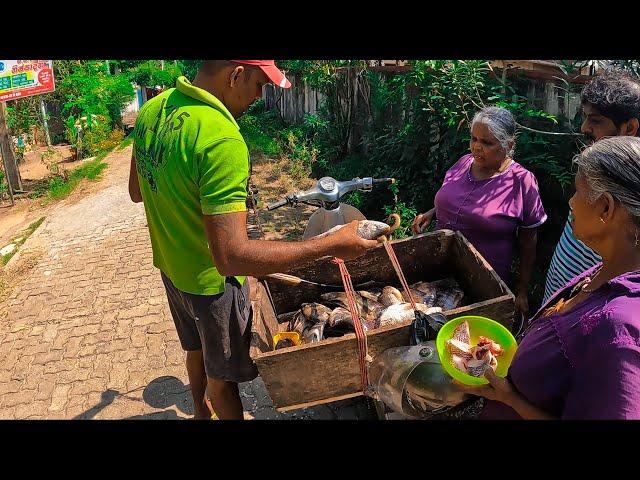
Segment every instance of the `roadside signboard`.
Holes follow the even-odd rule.
[[[55,84],[51,60],[0,60],[0,102],[4,102],[30,96],[52,92],[55,90]]]

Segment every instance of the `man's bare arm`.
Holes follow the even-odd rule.
[[[348,260],[362,255],[368,249],[379,244],[374,240],[365,240],[357,235],[357,222],[355,221],[331,235],[318,239],[296,242],[250,240],[247,235],[246,226],[247,212],[235,212],[233,213],[204,216],[204,222],[211,252],[217,269],[223,276],[240,275],[259,276],[288,270],[303,263],[328,255],[336,256]]]
[[[143,201],[140,189],[139,182],[136,169],[135,159],[135,155],[132,151],[131,163],[130,167],[129,188],[129,192],[131,200],[136,203],[139,203]]]

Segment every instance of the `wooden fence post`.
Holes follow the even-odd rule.
[[[0,102],[0,148],[4,163],[5,173],[8,180],[9,188],[13,190],[13,192],[22,191],[22,184],[14,153],[13,148],[6,121],[6,102]]]

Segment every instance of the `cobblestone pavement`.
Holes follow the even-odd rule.
[[[182,351],[172,322],[158,270],[151,265],[151,248],[143,206],[130,201],[127,188],[131,146],[107,156],[110,166],[96,191],[81,199],[64,201],[51,210],[46,220],[26,242],[9,266],[31,255],[40,260],[15,286],[6,304],[8,314],[0,323],[0,419],[168,419],[191,418],[193,408]],[[261,378],[240,385],[243,404],[248,415],[258,419],[351,419],[374,418],[361,398],[281,414],[274,409]]]

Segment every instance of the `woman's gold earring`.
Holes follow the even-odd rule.
[[[605,220],[604,222],[603,218],[600,217],[600,221],[603,223],[605,223]]]
[[[639,243],[638,231],[636,228],[635,233],[635,242],[634,246],[638,247]]]

